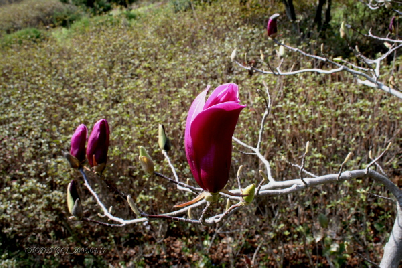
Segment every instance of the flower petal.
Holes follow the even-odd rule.
[[[195,154],[193,152],[192,140],[190,134],[190,128],[191,124],[194,119],[203,109],[205,102],[205,98],[208,91],[210,87],[210,85],[208,85],[206,89],[197,96],[190,107],[186,121],[185,136],[185,147],[186,155],[187,159],[192,159],[191,156]],[[193,165],[189,160],[190,170],[194,170],[195,167]]]
[[[228,181],[231,161],[232,142],[232,138],[241,110],[245,107],[232,100],[231,102],[221,103],[213,106],[199,113],[192,122],[190,129],[190,134],[192,145],[192,150],[187,150],[188,155],[187,159],[191,159],[190,168],[197,182],[203,189],[213,193],[217,192],[223,188]]]
[[[238,95],[238,87],[236,84],[232,83],[228,83],[217,87],[208,99],[204,106],[204,110],[214,105],[221,103],[229,102],[230,101],[239,102]]]

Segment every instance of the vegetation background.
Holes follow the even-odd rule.
[[[230,55],[235,47],[245,63],[268,69],[267,60],[274,64],[279,61],[274,44],[264,35],[267,20],[272,13],[280,13],[279,38],[310,53],[321,54],[320,47],[324,43],[324,55],[356,61],[347,44],[357,45],[365,56],[375,56],[387,50],[383,44],[360,35],[371,29],[384,37],[393,11],[383,8],[373,11],[355,1],[345,0],[333,2],[331,22],[325,30],[317,31],[313,23],[317,3],[309,0],[295,1],[297,16],[296,29],[287,19],[284,6],[280,0],[216,1],[209,3],[194,0],[144,1],[126,3],[129,10],[104,0],[111,8],[88,7],[72,1],[34,0],[4,1],[0,2],[0,123],[2,130],[0,134],[0,266],[5,267],[191,267],[247,267],[251,260],[256,267],[329,267],[328,259],[338,267],[370,267],[365,258],[378,263],[393,222],[396,206],[389,200],[378,196],[388,197],[382,186],[363,180],[321,186],[287,196],[258,198],[254,203],[215,228],[165,221],[151,221],[147,224],[113,228],[70,220],[66,202],[66,186],[72,178],[80,180],[85,215],[96,219],[100,210],[80,179],[78,171],[70,169],[61,152],[69,150],[71,136],[78,125],[84,122],[90,130],[97,119],[106,118],[111,128],[111,144],[106,179],[115,183],[118,188],[135,197],[140,209],[152,214],[172,211],[173,205],[193,198],[160,178],[144,175],[138,163],[138,146],[145,146],[152,155],[158,171],[173,176],[157,146],[157,125],[163,123],[174,145],[170,155],[181,179],[192,178],[185,158],[183,139],[186,114],[193,98],[209,84],[214,87],[231,81],[239,85],[241,102],[248,106],[241,114],[235,136],[248,143],[255,144],[265,103],[259,93],[265,80],[272,94],[273,108],[262,139],[265,156],[274,163],[273,174],[277,180],[296,178],[300,172],[287,162],[299,164],[306,142],[310,141],[312,149],[306,160],[306,168],[316,174],[336,173],[349,151],[354,154],[346,169],[362,168],[369,163],[369,151],[378,156],[392,139],[392,147],[379,162],[390,179],[401,185],[402,164],[401,101],[382,91],[355,84],[352,76],[345,73],[330,75],[306,74],[282,77],[253,74],[232,65]],[[246,167],[242,180],[244,186],[261,180],[258,172],[260,164],[255,157],[241,153],[242,147],[234,145],[232,179],[240,163]],[[96,188],[118,216],[129,218],[135,217],[124,200],[106,191],[104,182],[99,181]],[[105,248],[104,254],[58,254],[54,252],[30,254],[31,247],[57,248]],[[286,54],[282,69],[315,67],[329,68],[297,54]],[[393,67],[397,88],[401,77],[401,57],[397,53],[394,66],[391,57],[382,67],[383,79],[388,80]],[[343,20],[352,25],[347,41],[340,38],[338,29]],[[317,217],[320,213],[326,215],[330,221],[327,228],[320,227]],[[225,208],[222,200],[214,209],[218,213]],[[230,180],[228,188],[236,187],[235,180]],[[265,62],[260,59],[260,50],[265,56]]]

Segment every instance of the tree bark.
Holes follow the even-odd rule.
[[[384,253],[380,265],[381,268],[398,268],[400,261],[402,258],[402,201],[400,196],[397,205],[397,212],[396,217],[392,231],[390,235],[389,239],[384,248]]]

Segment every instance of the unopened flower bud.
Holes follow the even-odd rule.
[[[87,138],[88,132],[87,128],[84,124],[80,124],[82,125],[78,126],[73,135],[71,139],[70,155],[74,157],[81,163],[85,161],[85,146]]]
[[[273,38],[275,38],[277,34],[277,18],[281,15],[277,14],[274,14],[269,18],[267,26],[267,33],[268,37]]]
[[[342,22],[340,29],[340,36],[343,40],[344,39],[346,38],[345,23],[346,22]]]
[[[78,218],[82,218],[83,216],[83,211],[79,197],[77,200],[76,198],[72,211],[72,215]]]
[[[161,150],[169,151],[171,148],[171,144],[170,140],[166,135],[166,133],[163,125],[161,123],[158,128],[158,143]]]
[[[110,132],[108,123],[106,119],[100,119],[94,126],[90,135],[87,148],[87,153],[88,163],[93,167],[97,167],[96,170],[98,172],[102,172],[105,167],[107,160],[107,156],[109,144],[109,140]]]
[[[67,201],[68,209],[71,214],[73,214],[73,208],[77,199],[79,199],[79,196],[77,187],[77,182],[74,180],[73,180],[68,184],[67,191]]]
[[[230,200],[228,197],[226,205],[226,211],[229,210],[230,206]]]
[[[139,146],[140,151],[140,155],[139,158],[141,166],[145,173],[150,174],[150,175],[154,173],[154,164],[151,158],[143,146]]]
[[[127,194],[127,201],[132,211],[138,216],[140,216],[141,215],[134,201],[129,194],[128,196]]]
[[[389,26],[389,30],[392,34],[395,30],[395,16],[393,16],[390,22]]]
[[[248,204],[252,202],[254,198],[255,194],[255,184],[252,184],[246,187],[246,188],[242,190],[242,195],[248,195],[243,197],[244,201]]]
[[[236,54],[236,49],[234,49],[231,55],[231,61],[233,62],[235,60]]]

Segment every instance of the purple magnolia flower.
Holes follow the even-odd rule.
[[[75,131],[71,139],[71,143],[70,154],[79,160],[80,164],[81,163],[85,161],[85,145],[87,138],[87,134],[88,132],[87,127],[83,124],[81,124]]]
[[[274,14],[269,18],[267,26],[267,31],[268,37],[274,38],[276,36],[277,32],[277,18],[281,15],[277,14]]]
[[[392,34],[394,32],[395,28],[395,16],[393,16],[390,22],[389,26],[389,30]]]
[[[216,193],[223,189],[228,180],[231,162],[232,138],[238,119],[240,112],[245,106],[239,104],[238,93],[238,85],[231,83],[218,86],[205,103],[205,98],[210,86],[197,96],[191,106],[186,120],[185,139],[185,144],[186,156],[192,173],[197,183],[206,191],[212,193]]]
[[[87,149],[87,156],[89,164],[93,167],[107,162],[107,155],[109,144],[109,137],[110,133],[108,124],[106,119],[100,119],[94,126],[89,138]]]

